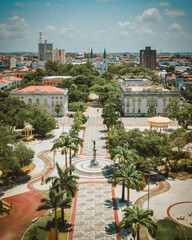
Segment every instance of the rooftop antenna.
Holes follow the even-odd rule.
[[[39,32],[39,43],[42,43],[42,32]]]

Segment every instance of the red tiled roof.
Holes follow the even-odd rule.
[[[32,92],[36,90],[37,89],[38,89],[42,92],[64,92],[67,90],[63,89],[50,86],[30,86],[23,89],[17,91],[24,92]]]
[[[12,78],[8,79],[12,81],[17,80],[23,80],[21,78],[13,77]]]

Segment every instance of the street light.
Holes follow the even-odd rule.
[[[55,165],[55,161],[56,149],[54,149],[53,152],[53,168]]]

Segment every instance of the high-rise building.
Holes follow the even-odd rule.
[[[51,43],[47,43],[47,40],[44,41],[44,43],[42,43],[42,34],[40,31],[39,40],[38,49],[39,57],[39,61],[53,61],[53,44]]]
[[[10,60],[10,68],[16,68],[16,61],[15,57],[11,57]]]
[[[63,49],[57,49],[57,47],[54,51],[54,62],[57,62],[63,64],[65,63],[65,50]]]
[[[156,50],[151,50],[151,47],[146,47],[145,50],[140,50],[140,66],[143,67],[150,69],[152,69],[152,70],[156,68]]]

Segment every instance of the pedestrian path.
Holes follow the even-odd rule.
[[[76,209],[74,227],[73,240],[99,240],[103,239],[108,240],[117,240],[116,233],[116,227],[114,217],[113,205],[111,188],[111,184],[91,183],[86,184],[79,184],[79,192],[78,190]]]
[[[106,154],[105,137],[104,127],[102,126],[98,126],[90,127],[92,126],[87,126],[85,131],[84,142],[82,154],[87,155],[92,155],[93,153],[93,140],[97,141],[96,142],[96,147],[97,155],[104,155]]]

